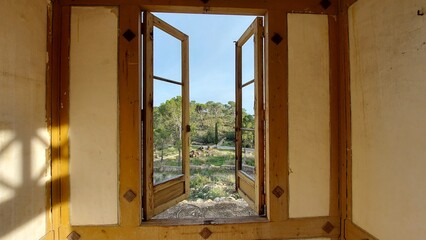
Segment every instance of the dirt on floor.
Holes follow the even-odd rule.
[[[249,216],[255,216],[257,215],[249,206],[243,199],[235,199],[231,197],[226,198],[222,197],[211,200],[205,200],[199,199],[196,201],[183,201],[161,213],[154,218],[157,219],[191,219],[198,218],[196,219],[209,218],[231,218]]]

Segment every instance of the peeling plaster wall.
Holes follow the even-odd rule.
[[[46,151],[49,145],[49,138],[46,126],[45,96],[46,92],[46,62],[47,0],[8,0],[1,1],[0,14],[0,75],[0,238],[5,240],[40,239],[46,234],[46,208],[45,183],[50,180],[47,176]]]
[[[426,10],[426,2],[422,0],[409,0],[405,1],[389,0],[385,2],[380,0],[358,0],[350,9],[349,16],[350,38],[352,134],[353,177],[353,222],[380,239],[393,240],[403,239],[407,240],[422,239],[426,236],[426,78],[426,15],[417,15],[418,10]]]

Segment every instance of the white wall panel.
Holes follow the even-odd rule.
[[[70,100],[69,123],[70,165],[70,218],[72,225],[87,225],[116,224],[118,219],[118,93],[117,69],[118,65],[117,55],[118,45],[118,9],[114,7],[73,7],[71,11],[71,38],[70,61],[70,90],[69,94]]]
[[[410,0],[404,1],[390,0],[385,2],[378,0],[358,0],[350,9],[349,16],[350,46],[352,132],[353,190],[353,222],[380,239],[393,240],[405,239],[407,240],[422,239],[426,236],[426,174],[426,66],[426,16],[417,15],[418,10],[426,9],[426,2],[422,0]]]
[[[330,101],[329,78],[329,46],[328,17],[324,15],[304,14],[288,14],[289,86],[288,90],[289,120],[289,156],[290,172],[289,180],[290,190],[289,194],[290,200],[290,217],[329,216],[330,176]]]

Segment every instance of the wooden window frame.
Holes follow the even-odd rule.
[[[235,61],[236,73],[235,86],[236,109],[235,124],[235,155],[236,161],[235,180],[236,188],[240,196],[242,196],[253,210],[259,215],[263,215],[265,210],[264,187],[264,174],[265,170],[264,161],[264,105],[263,88],[264,84],[263,63],[264,59],[263,52],[263,37],[264,33],[263,20],[261,17],[256,17],[255,19],[241,36],[235,43]],[[255,159],[255,172],[253,178],[243,171],[242,164],[243,163],[242,156],[242,137],[244,131],[249,131],[253,132],[255,141],[254,151]],[[243,103],[243,89],[251,85],[254,87],[254,106],[255,116],[254,129],[245,129],[242,123]],[[254,69],[254,79],[243,83],[242,74],[242,63],[243,47],[252,36],[254,43],[253,51]]]
[[[189,197],[190,186],[189,147],[189,49],[188,36],[149,12],[144,12],[143,35],[144,42],[143,71],[143,107],[144,111],[143,120],[143,161],[142,159],[143,171],[142,175],[143,183],[143,218],[146,222],[159,213]],[[181,128],[182,136],[182,174],[179,175],[160,183],[154,184],[154,170],[153,166],[154,146],[153,132],[154,126],[153,120],[154,82],[157,80],[181,86],[182,105],[181,108],[182,114],[181,118],[182,124]],[[181,82],[163,78],[154,75],[154,70],[153,61],[154,57],[153,44],[153,34],[154,28],[157,28],[180,42],[181,46]]]
[[[149,0],[62,0],[52,2],[52,23],[49,34],[49,53],[48,96],[51,101],[49,105],[51,137],[51,166],[52,180],[49,194],[51,198],[48,231],[47,239],[66,239],[72,231],[90,239],[102,239],[105,235],[113,239],[154,239],[167,237],[171,239],[188,238],[198,239],[202,230],[206,227],[212,232],[212,239],[262,239],[327,237],[335,240],[344,238],[343,219],[347,217],[346,205],[347,175],[347,161],[346,154],[348,134],[347,127],[348,102],[342,103],[339,99],[347,99],[347,84],[338,84],[339,77],[348,81],[347,68],[340,70],[349,61],[344,57],[339,63],[340,51],[345,51],[344,38],[345,22],[337,18],[339,11],[344,13],[345,9],[339,9],[340,1],[331,0],[331,6],[325,9],[315,0],[285,2],[277,0],[264,1],[252,0],[236,1],[220,0],[208,2],[204,1],[159,0],[154,2]],[[207,226],[202,222],[184,226],[180,223],[176,225],[141,224],[141,201],[140,140],[140,124],[132,123],[134,119],[127,116],[141,119],[140,102],[140,45],[141,27],[140,14],[143,10],[158,12],[211,13],[232,14],[248,14],[265,16],[265,57],[266,141],[265,150],[267,219],[255,222],[238,219]],[[119,64],[120,140],[119,199],[119,224],[112,226],[71,226],[69,222],[69,185],[68,160],[66,151],[61,151],[62,146],[68,144],[66,138],[67,124],[61,121],[64,111],[60,108],[67,101],[63,94],[65,90],[61,83],[68,81],[69,67],[66,60],[69,55],[70,6],[107,6],[109,5],[120,6],[119,23],[119,49],[118,58]],[[297,218],[289,218],[288,195],[288,174],[282,174],[288,172],[288,136],[287,95],[287,78],[288,72],[287,59],[287,14],[292,12],[329,15],[330,37],[330,77],[332,92],[332,120],[341,123],[332,127],[332,146],[338,148],[332,151],[332,155],[340,154],[340,160],[332,156],[331,165],[330,198],[330,215],[325,217]],[[129,42],[120,36],[129,28],[138,36],[134,40]],[[123,197],[129,189],[136,193],[136,198],[130,202]],[[277,34],[281,36],[284,44],[277,44],[271,39]],[[273,192],[279,187],[285,192],[280,197],[276,197]],[[344,184],[339,185],[339,173]],[[323,230],[332,225],[331,230]]]

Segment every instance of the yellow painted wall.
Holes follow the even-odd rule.
[[[329,44],[328,19],[327,15],[303,14],[288,14],[289,84],[288,96],[289,114],[289,155],[290,173],[289,177],[290,217],[329,216],[330,177],[330,102],[329,79]]]
[[[46,150],[49,145],[49,139],[46,124],[45,96],[46,92],[46,68],[47,0],[7,0],[0,3],[0,142],[0,239],[11,240],[34,239],[41,239],[46,233],[46,226],[45,211],[46,207],[45,184],[49,180],[48,176]]]
[[[376,0],[358,0],[350,9],[349,19],[350,37],[352,137],[353,169],[353,219],[355,223],[380,239],[389,240],[405,240],[424,239],[426,235],[426,86],[426,16],[417,15],[418,10],[426,10],[426,2],[422,0],[409,0],[405,1],[391,0],[386,1]]]

